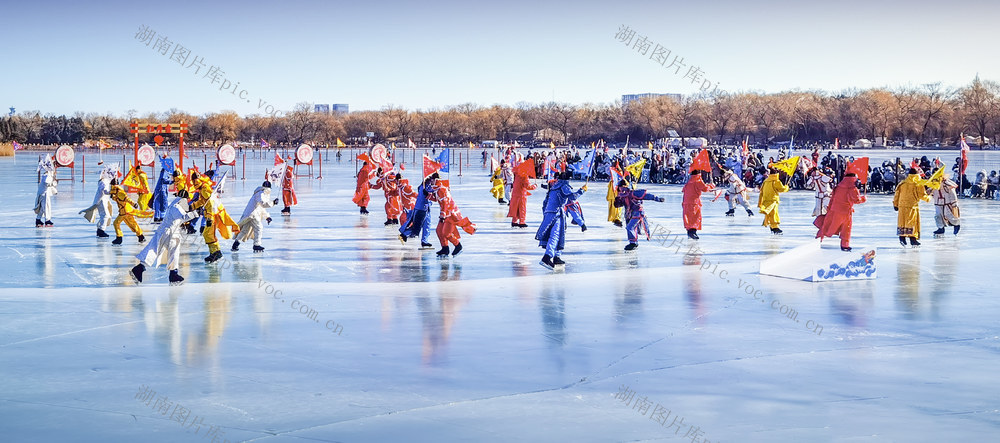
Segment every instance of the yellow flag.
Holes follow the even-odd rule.
[[[556,149],[556,145],[555,147],[554,142],[550,141],[550,149],[556,150],[554,149]]]
[[[595,147],[595,142],[592,142],[591,144],[591,148],[594,149]]]
[[[653,143],[651,142],[647,142],[648,146],[648,149],[654,149]]]
[[[940,188],[942,184],[944,177],[944,168],[942,167],[933,173],[928,179],[924,180],[919,180],[919,184],[936,190]]]
[[[337,138],[336,141],[336,147],[343,147],[347,146],[340,140],[342,139]]]
[[[798,164],[801,156],[796,156],[779,162],[774,162],[771,166],[781,171],[785,172],[789,175],[793,175]]]
[[[393,150],[397,149],[396,148],[394,143],[393,141],[390,145],[390,149]]]
[[[640,177],[643,169],[647,159],[642,159],[626,167],[626,169],[634,179],[638,180]]]
[[[475,148],[474,144],[470,141],[469,143],[468,141],[470,149],[474,149]]]

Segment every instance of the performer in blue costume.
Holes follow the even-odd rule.
[[[535,237],[539,242],[539,246],[545,248],[545,253],[540,263],[550,269],[554,269],[556,265],[564,265],[565,263],[560,257],[565,244],[566,226],[566,208],[567,204],[579,198],[587,189],[586,184],[578,190],[574,191],[568,182],[572,175],[571,171],[562,171],[556,176],[557,180],[550,185],[543,204],[543,219]]]
[[[168,208],[169,186],[174,182],[173,178],[174,174],[174,165],[173,160],[164,156],[161,160],[161,169],[154,190],[152,198],[150,203],[154,212],[154,216],[153,223],[161,223]]]
[[[643,189],[631,189],[626,180],[620,180],[618,184],[617,196],[615,203],[615,207],[624,207],[626,223],[626,227],[629,243],[624,249],[627,251],[632,251],[638,247],[638,236],[641,232],[645,232],[648,241],[650,234],[643,207],[642,200],[653,200],[659,202],[663,202],[665,198],[656,196]]]
[[[419,233],[421,240],[421,249],[433,248],[433,245],[428,241],[431,221],[429,215],[431,204],[429,197],[435,194],[437,190],[437,180],[440,176],[436,172],[424,179],[424,183],[418,188],[415,204],[413,209],[407,212],[406,221],[399,229],[400,232],[399,239],[404,244],[408,238],[416,237]]]

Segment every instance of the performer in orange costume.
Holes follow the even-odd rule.
[[[396,177],[397,175],[394,171],[390,171],[383,173],[380,167],[376,174],[377,178],[376,182],[370,189],[383,189],[386,201],[385,210],[387,219],[384,225],[387,226],[395,224],[399,224],[399,220],[401,209],[399,182]]]
[[[463,248],[459,240],[460,234],[457,228],[460,227],[470,235],[475,233],[477,227],[467,217],[463,217],[457,207],[452,197],[448,186],[439,182],[436,192],[430,196],[430,201],[436,201],[440,209],[439,220],[436,230],[442,249],[437,252],[438,257],[447,257],[449,254],[449,242],[455,246],[450,255],[456,256],[461,252]]]
[[[526,162],[524,167],[520,165],[514,168],[514,181],[510,196],[510,205],[507,217],[512,217],[511,227],[516,227],[525,228],[526,210],[527,196],[532,195],[528,191],[536,189],[535,185],[529,182],[529,175],[534,176],[534,162]]]
[[[290,207],[297,204],[297,197],[294,188],[294,174],[293,169],[287,162],[282,180],[282,199],[285,206],[281,213],[283,215],[290,215]],[[291,156],[288,161],[292,161]]]
[[[866,202],[866,197],[861,195],[856,185],[858,176],[854,173],[847,173],[833,191],[827,211],[825,215],[818,215],[813,224],[819,228],[815,238],[831,237],[838,234],[841,241],[841,250],[851,252],[850,243],[854,205]]]
[[[357,178],[356,192],[352,200],[355,203],[360,207],[360,213],[364,215],[369,213],[367,206],[370,200],[369,194],[370,184],[370,180],[374,177],[375,173],[374,166],[367,160],[367,156],[363,154],[365,158],[363,164],[358,173]]]
[[[698,170],[694,170],[683,188],[683,198],[682,202],[683,214],[683,222],[689,238],[696,240],[699,239],[697,231],[702,229],[702,210],[701,193],[713,190],[714,186],[705,183],[702,178],[702,171]]]

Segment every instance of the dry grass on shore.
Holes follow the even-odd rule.
[[[10,143],[2,143],[4,144],[0,144],[0,157],[10,156],[14,156],[14,149],[12,144]]]

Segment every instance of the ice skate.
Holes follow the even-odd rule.
[[[405,245],[407,239],[405,235],[401,234],[399,234],[398,237],[401,243]]]
[[[936,236],[940,236],[944,234],[945,233],[945,229],[946,228],[942,227],[932,232]]]
[[[852,248],[851,247],[843,246],[841,248],[842,251],[847,252],[851,252],[852,250]]]
[[[547,255],[544,255],[539,263],[543,266],[551,270],[554,270],[555,264],[554,264],[550,255],[546,254]]]
[[[552,261],[553,265],[560,266],[562,266],[566,264],[561,258],[560,256],[557,256],[552,259]]]
[[[99,238],[108,238],[109,236],[104,230],[99,228],[97,231],[96,236]]]
[[[53,226],[53,222],[50,221],[52,220],[48,220],[44,222],[45,227],[51,227]]]
[[[145,270],[145,266],[141,263],[130,269],[129,274],[132,279],[137,283],[142,283],[142,275]]]
[[[451,255],[454,256],[456,256],[460,254],[463,248],[460,242],[459,244],[455,245],[454,250],[453,250]]]
[[[911,247],[918,247],[921,245],[919,241],[918,241],[916,237],[910,237],[910,243]]]
[[[209,256],[204,259],[206,263],[213,263],[217,261],[222,258],[222,254],[221,251],[216,251],[212,253]]]
[[[145,242],[145,238],[144,235],[141,234],[137,236],[137,238],[139,243],[143,243]]]
[[[619,227],[623,227],[623,225],[621,221],[616,220],[616,221],[613,222],[614,226]]]
[[[902,236],[899,236],[899,241],[901,245],[905,248],[907,246],[906,237]]]
[[[450,251],[449,247],[447,245],[442,247],[442,249],[437,252],[437,256],[441,258],[447,257],[449,255]]]
[[[637,243],[630,243],[623,249],[627,252],[637,249],[638,245]]]
[[[687,232],[687,234],[690,239],[697,240],[699,239],[699,236],[697,234],[695,229],[688,229]]]
[[[752,216],[756,215],[751,211],[753,210],[747,209],[746,211],[748,216],[752,217]]]
[[[177,285],[181,284],[184,280],[185,279],[181,276],[180,276],[177,270],[171,270],[169,274],[169,278],[168,278],[170,286],[171,285]]]
[[[286,206],[280,211],[281,215],[290,216],[290,207],[288,206]],[[365,213],[367,213],[366,211]]]
[[[956,225],[955,227],[954,225],[954,230],[953,234],[956,235],[959,233],[961,225]]]
[[[253,252],[258,253],[262,252],[266,249],[264,247],[256,245],[254,245],[253,248]]]
[[[771,228],[771,233],[774,235],[782,235],[783,231],[781,229],[777,228]]]
[[[362,206],[361,208],[360,206],[360,214],[365,215],[369,214],[369,212],[366,207]],[[282,211],[283,213],[285,212],[283,211]]]
[[[44,226],[43,222],[39,219],[36,219],[35,225],[36,227],[40,227]]]
[[[735,210],[733,209],[729,209],[725,214],[725,216],[733,217],[735,213]]]
[[[234,252],[238,252],[240,243],[238,240],[235,240],[231,248],[231,251]]]
[[[119,236],[117,236],[111,243],[114,245],[121,245],[123,241],[123,237]]]

